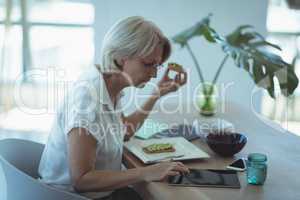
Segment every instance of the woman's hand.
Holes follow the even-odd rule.
[[[177,74],[174,79],[170,79],[168,75],[170,71],[170,69],[168,68],[165,73],[161,80],[159,82],[157,86],[157,90],[155,91],[154,95],[158,97],[161,97],[171,92],[177,91],[179,88],[180,87],[186,83],[187,79],[187,74],[180,65],[177,72]]]
[[[160,163],[149,166],[142,168],[141,168],[143,180],[148,182],[153,181],[160,181],[164,180],[169,176],[173,176],[178,175],[181,173],[189,173],[189,169],[183,164],[180,162],[164,162]]]

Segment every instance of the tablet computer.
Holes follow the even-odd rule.
[[[190,169],[190,174],[171,176],[168,178],[168,182],[170,185],[179,186],[187,186],[206,187],[210,187],[231,188],[241,188],[240,183],[237,174],[238,173],[234,170],[226,170],[206,169]]]

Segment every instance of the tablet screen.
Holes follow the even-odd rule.
[[[170,176],[168,180],[169,184],[173,185],[182,186],[190,186],[209,187],[221,187],[236,188],[240,188],[240,183],[237,174],[237,172],[233,170],[223,170],[203,169],[190,169],[190,173],[185,175]]]

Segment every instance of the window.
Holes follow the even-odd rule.
[[[93,63],[94,55],[94,32],[93,28],[94,20],[94,8],[92,2],[85,0],[75,1],[59,0],[61,1],[45,0],[12,0],[12,4],[11,25],[9,34],[5,35],[4,32],[5,30],[6,0],[0,0],[0,50],[1,52],[5,40],[6,45],[4,58],[5,68],[10,69],[6,78],[13,81],[25,72],[36,69],[47,69],[51,67],[64,70],[64,80],[72,80],[76,79],[83,69],[89,66]],[[27,77],[23,80],[44,80],[48,77]]]
[[[267,19],[267,28],[269,32],[288,33],[299,33],[300,31],[300,24],[299,22],[300,18],[300,14],[299,10],[294,10],[289,8],[286,2],[286,0],[269,0],[270,3],[269,3]]]
[[[289,8],[285,0],[270,0],[267,17],[267,29],[269,33],[268,41],[269,41],[279,45],[282,48],[281,55],[286,62],[292,63],[295,58],[296,63],[295,68],[296,73],[300,78],[300,50],[300,37],[299,39],[300,31],[300,10],[294,10]],[[296,91],[296,94],[300,94],[299,86]]]
[[[278,44],[282,49],[280,52],[281,55],[286,62],[291,63],[295,60],[295,71],[299,79],[300,77],[300,10],[296,10],[289,8],[286,0],[269,0],[269,4],[267,14],[267,20],[268,40],[272,43]],[[295,91],[293,95],[287,98],[280,96],[275,99],[271,99],[268,95],[264,95],[262,101],[262,113],[271,119],[279,123],[283,128],[296,133],[299,133],[300,127],[299,102],[300,104],[300,84]]]

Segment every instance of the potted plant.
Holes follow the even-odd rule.
[[[213,97],[215,90],[215,85],[222,70],[225,64],[228,59],[233,59],[236,66],[245,70],[259,87],[266,89],[271,97],[275,99],[274,78],[278,80],[281,93],[286,96],[292,95],[298,84],[298,79],[294,71],[294,66],[285,62],[281,57],[271,52],[273,49],[281,50],[279,46],[270,43],[261,35],[253,30],[252,26],[248,25],[239,26],[236,30],[224,37],[217,33],[210,25],[211,13],[209,15],[191,27],[184,30],[171,39],[182,47],[187,49],[194,63],[202,85],[202,90],[200,96],[203,98],[199,105],[200,107],[200,112],[204,115],[214,115],[216,105]],[[225,54],[216,72],[212,81],[208,84],[206,83],[201,69],[196,57],[189,44],[190,40],[198,36],[200,37],[204,37],[207,42],[219,44]]]

